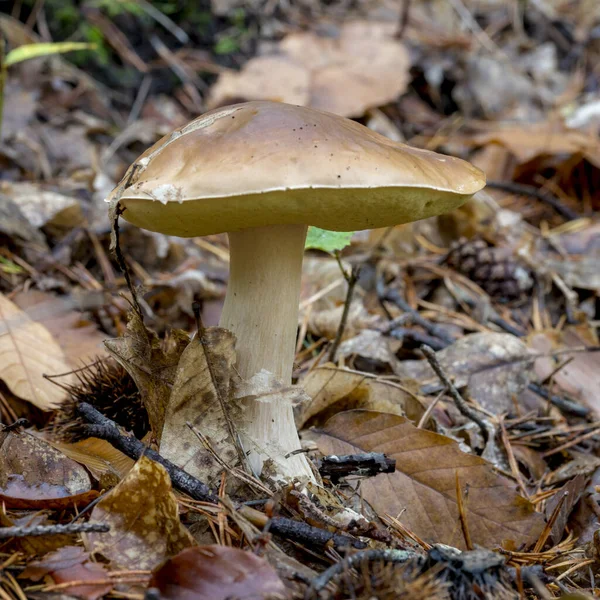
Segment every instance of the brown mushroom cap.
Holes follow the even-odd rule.
[[[257,101],[220,108],[207,113],[162,139],[140,156],[123,179],[128,182],[120,198],[126,220],[145,229],[183,237],[191,237],[269,225],[305,224],[338,231],[349,231],[387,226],[414,221],[446,212],[458,206],[485,185],[485,176],[479,169],[462,160],[394,142],[353,121],[317,110],[275,102]]]

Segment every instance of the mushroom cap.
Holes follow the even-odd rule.
[[[206,113],[160,140],[140,156],[107,200],[120,203],[126,221],[146,229],[182,237],[190,237],[278,224],[305,224],[338,231],[348,231],[388,226],[414,221],[444,213],[457,207],[486,184],[484,173],[466,161],[397,143],[353,121],[318,110],[269,101],[256,101],[219,108]]]

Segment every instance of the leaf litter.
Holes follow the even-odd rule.
[[[105,61],[88,51],[85,74],[57,55],[11,64],[4,90],[4,119],[0,152],[4,179],[0,193],[0,355],[0,399],[3,499],[2,527],[49,527],[42,536],[13,538],[4,545],[2,593],[14,599],[44,591],[93,598],[125,592],[139,598],[150,584],[166,595],[231,593],[231,578],[242,577],[234,592],[264,597],[271,591],[296,598],[537,597],[597,594],[598,562],[598,335],[597,218],[600,184],[597,105],[598,15],[596,3],[539,2],[510,11],[500,4],[461,2],[353,2],[245,3],[237,14],[232,2],[212,2],[217,17],[203,34],[177,7],[154,22],[157,12],[113,16],[106,4],[76,19],[137,42],[113,46],[96,39]],[[211,105],[265,97],[318,107],[351,116],[397,140],[467,158],[487,171],[490,186],[453,214],[408,226],[338,237],[317,232],[305,259],[294,386],[284,386],[265,374],[250,383],[237,378],[232,335],[217,326],[227,278],[228,248],[223,235],[184,241],[123,227],[119,243],[138,289],[128,289],[109,250],[108,221],[101,201],[142,149]],[[303,449],[317,469],[329,460],[358,465],[357,470],[332,479],[325,469],[313,484],[283,483],[274,477],[278,448],[254,448],[244,429],[256,401],[282,401],[294,404]],[[25,4],[11,18],[0,16],[8,51],[28,57],[42,48],[24,45],[68,36],[49,5],[31,13]],[[140,455],[128,456],[102,438],[108,430],[83,421],[76,409],[84,401],[115,422],[120,443],[132,434],[171,461],[164,468]],[[82,534],[53,529],[91,520],[110,523],[110,532]],[[340,269],[361,271],[343,330],[339,330],[349,284]],[[210,501],[196,498],[189,474],[210,486]],[[422,344],[435,348],[443,380],[421,350]],[[387,465],[395,457],[396,471],[369,473],[366,464]],[[206,328],[197,336],[193,302],[198,302]],[[102,339],[121,369],[109,368]],[[340,339],[333,364],[327,364],[334,339]],[[127,316],[133,293],[141,309]],[[219,571],[203,568],[210,555]],[[167,51],[156,45],[155,26]]]

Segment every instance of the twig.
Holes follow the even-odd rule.
[[[332,545],[336,548],[345,548],[352,547],[358,549],[363,549],[367,547],[366,543],[358,539],[346,535],[333,533],[327,530],[311,526],[304,522],[298,521],[283,517],[267,517],[267,515],[248,506],[243,505],[238,508],[238,512],[255,526],[262,528],[269,522],[269,532],[287,539],[292,540],[305,545],[325,546]]]
[[[103,415],[88,403],[82,402],[76,408],[78,414],[92,425],[86,427],[86,432],[91,436],[105,440],[131,458],[136,460],[144,455],[162,465],[168,472],[174,486],[194,499],[207,502],[218,503],[218,499],[207,485],[192,476],[161,456],[153,450],[146,447],[143,443],[133,436],[125,435],[121,433],[115,423]]]
[[[529,383],[528,389],[547,400],[563,412],[576,416],[586,418],[590,413],[590,409],[572,400],[562,397],[558,395],[552,394],[537,383]]]
[[[143,315],[136,291],[133,285],[130,270],[126,262],[120,246],[120,240],[119,217],[125,209],[120,205],[118,205],[114,215],[114,219],[111,224],[112,232],[114,236],[114,252],[117,263],[125,278],[127,286],[132,296],[133,306],[143,323]],[[135,172],[135,168],[132,168],[129,180],[133,177],[133,173]],[[123,186],[123,190],[129,185],[129,181]]]
[[[429,321],[420,315],[418,311],[412,308],[408,303],[396,289],[390,289],[379,299],[382,301],[389,301],[393,303],[405,312],[410,314],[414,323],[420,326],[424,329],[431,335],[438,338],[448,345],[454,344],[455,339],[447,333],[447,331],[442,327]]]
[[[381,473],[391,473],[395,472],[396,466],[396,460],[388,457],[384,453],[370,452],[370,453],[345,455],[341,456],[326,456],[321,459],[318,469],[321,476],[329,478],[336,485],[340,479],[351,475],[355,475],[365,477],[371,477]]]
[[[317,593],[322,590],[334,578],[364,561],[368,562],[381,561],[391,563],[403,563],[418,556],[415,552],[406,550],[390,549],[370,549],[364,551],[358,552],[338,562],[330,567],[313,580],[305,594],[305,599],[308,600],[312,594]]]
[[[341,262],[338,251],[335,255],[343,275],[348,285],[348,287],[341,319],[338,327],[335,339],[329,351],[328,360],[331,362],[335,362],[336,354],[342,339],[346,326],[350,307],[360,272],[360,267],[353,267],[350,273],[346,272]]]
[[[45,526],[36,526],[24,527],[18,526],[0,527],[0,539],[14,538],[33,537],[49,535],[84,533],[92,532],[105,533],[111,530],[107,524],[101,523],[90,523],[70,524],[60,524]]]
[[[537,199],[551,207],[559,214],[567,220],[575,220],[581,217],[577,213],[567,206],[564,205],[557,197],[550,193],[534,186],[512,182],[496,181],[488,181],[486,186],[511,193],[529,196]]]
[[[210,350],[210,344],[206,336],[206,330],[202,321],[200,308],[200,304],[195,301],[191,304],[196,323],[198,340],[202,348],[205,358],[212,386],[221,408],[222,413],[225,420],[230,439],[236,450],[240,466],[245,472],[250,473],[247,457],[240,442],[238,433],[231,419],[227,402],[217,384],[218,380],[216,370],[213,364],[212,357]],[[195,430],[188,424],[191,428],[193,432]]]
[[[388,335],[403,342],[406,339],[410,340],[420,345],[425,344],[437,351],[442,350],[450,345],[445,341],[440,340],[439,338],[428,335],[419,331],[403,327],[398,327],[389,331]]]
[[[397,40],[401,40],[403,37],[409,22],[411,0],[403,0],[402,6],[399,18],[398,28],[393,37]]]
[[[431,347],[423,345],[419,348],[423,353],[434,371],[438,377],[448,390],[456,405],[461,414],[476,423],[480,428],[484,442],[487,443],[489,436],[488,430],[484,422],[474,410],[468,406],[454,385],[443,371],[435,353]]]
[[[474,549],[470,533],[466,513],[463,500],[462,491],[460,487],[460,483],[458,473],[456,470],[455,472],[456,496],[459,518],[466,548],[470,551]]]

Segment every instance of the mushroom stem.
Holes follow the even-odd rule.
[[[286,386],[291,384],[297,329],[303,253],[307,229],[306,225],[278,225],[250,229],[229,233],[230,249],[230,273],[228,287],[220,325],[236,334],[237,371],[246,382],[262,370],[269,371]],[[262,461],[267,455],[277,461],[283,474],[289,476],[312,476],[307,460],[302,454],[285,459],[285,453],[301,448],[291,404],[273,395],[273,402],[263,399],[254,402],[244,411],[242,429],[260,453],[250,452],[250,464],[260,473]]]

